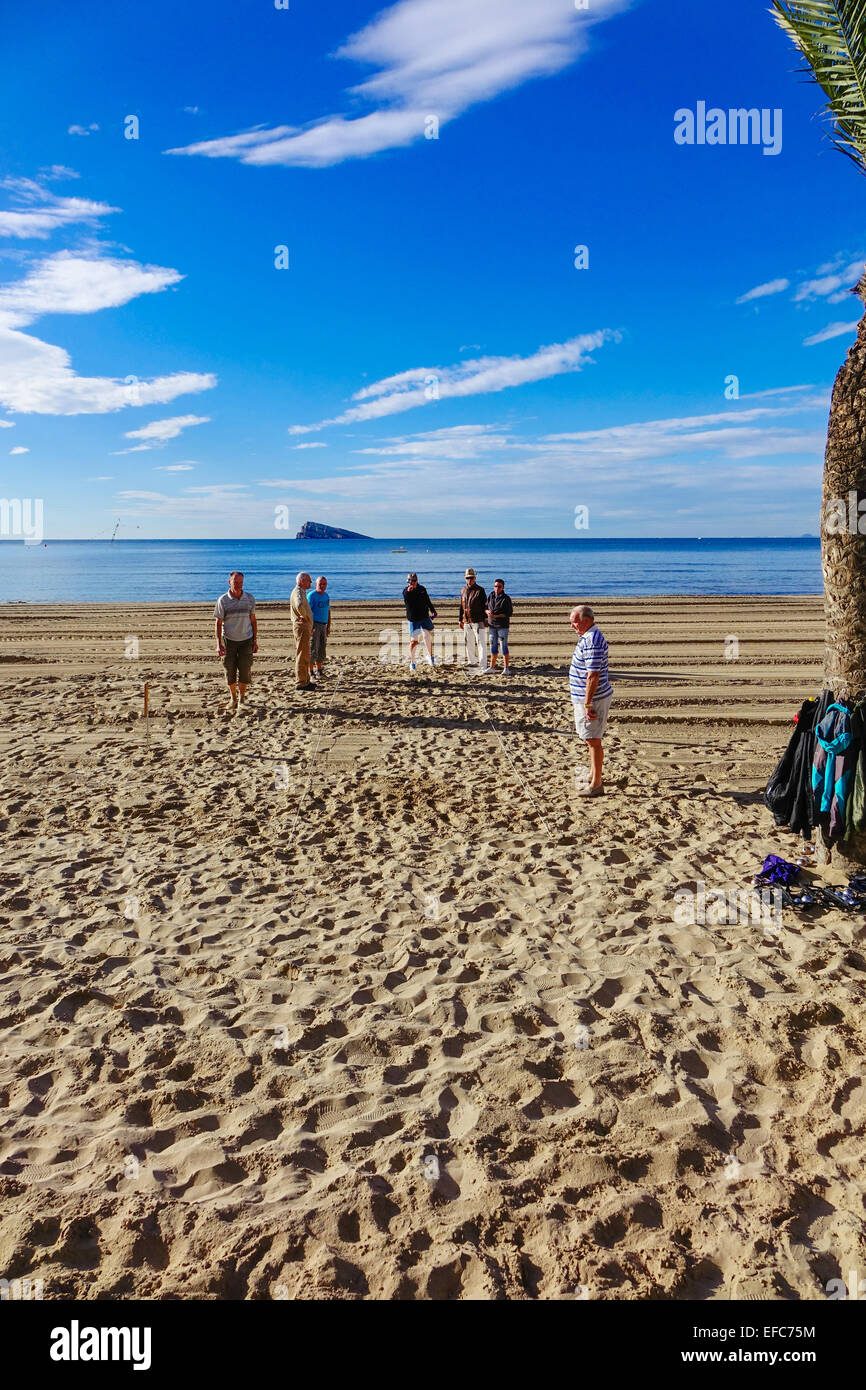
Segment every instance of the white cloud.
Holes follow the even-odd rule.
[[[188,105],[183,108],[185,113],[194,114],[198,114],[200,108],[196,105]]]
[[[0,428],[10,428],[14,427],[15,423],[14,421],[9,421],[0,419]]]
[[[833,271],[801,283],[794,296],[794,303],[833,296],[832,302],[841,302],[860,280],[866,270],[863,256],[858,256],[848,264]]]
[[[90,481],[108,481],[113,480],[113,475],[98,475],[90,477],[86,480]]]
[[[76,179],[81,176],[76,171],[64,165],[54,164],[40,170],[40,176],[44,179],[49,181],[54,180],[61,180]]]
[[[184,278],[175,270],[114,259],[61,252],[39,261],[22,280],[0,286],[0,405],[14,412],[68,415],[109,412],[131,405],[166,404],[180,395],[209,389],[216,385],[215,375],[184,372],[148,380],[134,378],[80,377],[74,372],[67,351],[19,331],[44,313],[90,313],[105,308],[122,306],[141,294],[160,292]]]
[[[737,305],[774,295],[787,290],[790,286],[790,281],[786,279],[776,279],[764,284],[759,285],[742,295],[735,301]]]
[[[121,210],[110,205],[83,198],[58,197],[34,180],[23,178],[7,178],[0,185],[9,190],[17,202],[26,206],[0,211],[0,235],[25,239],[46,239],[57,229],[77,223],[92,223],[103,217]],[[64,171],[63,176],[68,176],[68,171]]]
[[[488,357],[467,361],[445,368],[412,368],[376,382],[357,391],[351,399],[362,403],[347,410],[338,416],[309,426],[291,426],[288,433],[297,434],[323,429],[328,426],[379,418],[430,404],[434,401],[491,393],[577,371],[590,361],[589,353],[610,341],[620,341],[620,334],[608,329],[576,337],[564,343],[542,347],[528,357]]]
[[[239,505],[252,501],[245,484],[211,484],[183,489],[180,493],[172,495],[148,490],[121,490],[116,495],[122,505],[118,508],[121,515],[138,517],[153,516],[204,522],[210,518],[223,519],[237,519]],[[260,510],[268,505],[259,503]]]
[[[286,125],[259,127],[237,134],[173,149],[167,153],[236,158],[247,164],[325,166],[411,144],[423,138],[428,117],[437,117],[440,127],[478,103],[485,102],[536,77],[554,74],[569,66],[587,47],[589,25],[626,8],[630,0],[594,0],[591,10],[580,11],[567,0],[398,0],[345,42],[335,56],[379,70],[351,90],[351,97],[373,103],[376,109],[359,116],[329,115],[303,128]]]
[[[62,250],[38,262],[23,280],[0,286],[0,322],[12,326],[22,326],[47,313],[90,313],[104,308],[120,306],[143,294],[159,292],[184,278],[177,270],[102,257],[83,257]]]
[[[795,392],[788,402],[614,426],[531,438],[512,434],[498,426],[475,424],[386,439],[362,450],[364,462],[311,478],[260,479],[260,487],[278,489],[284,500],[315,504],[323,519],[337,523],[350,511],[359,529],[375,530],[377,525],[393,535],[417,520],[417,496],[425,496],[425,515],[438,527],[447,527],[466,511],[466,464],[474,461],[473,485],[487,512],[499,512],[509,524],[519,517],[522,534],[526,534],[525,520],[541,510],[569,513],[577,501],[591,506],[594,526],[616,515],[624,497],[634,499],[640,513],[669,531],[673,496],[696,497],[695,514],[703,517],[702,526],[728,504],[732,515],[758,535],[766,508],[761,495],[771,488],[800,489],[818,505],[822,456],[826,437],[825,418],[800,424],[797,417],[823,412],[823,405]]]
[[[29,448],[21,446],[17,446],[10,450],[10,455],[21,455],[29,453]]]
[[[300,450],[324,448],[329,447],[323,442],[305,442],[291,446],[296,450]]]
[[[142,439],[144,443],[131,449],[118,452],[125,453],[142,451],[162,446],[169,441],[176,438],[187,428],[209,422],[211,417],[203,417],[191,414],[154,421],[139,429],[126,432],[124,437],[128,439]]]
[[[87,136],[100,130],[99,124],[92,123],[88,126],[84,126],[79,124],[72,124],[68,129],[68,134],[78,136]]]
[[[803,340],[803,346],[816,345],[840,336],[856,333],[859,325],[859,321],[851,322],[835,322],[830,324],[823,329]]]
[[[192,471],[196,465],[189,463],[176,463],[178,464],[156,466],[154,471],[180,472],[187,471]]]

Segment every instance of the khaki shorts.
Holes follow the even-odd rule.
[[[605,732],[610,705],[613,698],[612,694],[604,697],[596,697],[593,702],[596,718],[591,721],[586,718],[585,701],[573,699],[576,730],[579,737],[585,741],[594,738],[601,738]]]
[[[250,684],[253,658],[253,650],[254,638],[250,638],[240,642],[223,638],[223,645],[225,649],[223,664],[226,674],[227,683],[232,684],[239,683],[245,685]]]

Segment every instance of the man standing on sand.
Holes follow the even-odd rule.
[[[296,688],[300,691],[313,691],[318,687],[310,678],[311,641],[313,629],[313,615],[306,595],[312,584],[311,576],[305,572],[299,572],[296,577],[296,584],[290,595],[290,606],[292,627],[296,650]]]
[[[257,635],[257,623],[254,597],[243,589],[244,574],[236,571],[229,574],[229,589],[217,601],[214,612],[217,653],[222,659],[231,698],[230,711],[236,713],[243,713],[246,691],[250,682],[253,656],[258,650]]]
[[[410,634],[410,672],[415,672],[415,653],[420,634],[426,647],[429,666],[434,666],[432,643],[433,620],[438,616],[425,587],[419,584],[417,574],[411,571],[407,577],[407,584],[402,592]]]
[[[570,692],[573,703],[577,734],[589,746],[590,766],[590,781],[587,787],[578,793],[582,796],[597,796],[603,793],[602,773],[603,755],[602,738],[604,734],[613,691],[608,672],[608,644],[601,631],[596,625],[593,610],[587,605],[581,605],[572,610],[569,623],[579,637],[570,666]]]
[[[505,592],[504,579],[495,579],[493,591],[488,598],[487,611],[490,641],[490,666],[486,669],[490,672],[495,671],[497,657],[501,646],[505,675],[511,675],[509,647],[508,643],[510,622],[513,612],[512,600]]]
[[[469,567],[465,572],[465,585],[461,592],[458,618],[460,629],[469,628],[473,634],[479,674],[484,673],[487,667],[486,651],[487,607],[487,597],[483,588],[477,584],[475,570]],[[467,638],[466,645],[466,664],[469,665],[472,659],[470,655],[470,645]]]
[[[327,578],[321,575],[316,580],[315,589],[310,593],[308,601],[313,615],[313,627],[311,645],[311,665],[315,665],[317,677],[323,676],[327,641],[331,630],[330,607],[330,598],[327,592]]]

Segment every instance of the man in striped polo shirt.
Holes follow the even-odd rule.
[[[575,723],[578,736],[588,744],[590,759],[590,782],[579,794],[585,796],[595,796],[603,794],[602,773],[603,755],[602,738],[605,731],[613,691],[608,672],[608,644],[601,631],[596,625],[593,611],[587,604],[575,607],[570,616],[571,627],[579,636],[570,667],[570,692],[574,707]]]

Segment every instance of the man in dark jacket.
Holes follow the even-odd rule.
[[[434,665],[432,642],[433,620],[437,615],[425,587],[419,584],[417,574],[411,571],[407,577],[407,584],[402,592],[410,634],[410,671],[415,672],[415,653],[420,634],[423,637],[429,664]]]
[[[460,629],[464,631],[469,630],[473,634],[474,646],[477,657],[479,674],[484,673],[487,667],[486,651],[487,609],[487,597],[483,588],[477,584],[475,570],[469,567],[465,572],[465,585],[461,592],[458,619]],[[471,663],[470,644],[467,634],[465,649],[465,658],[467,666]]]
[[[503,658],[505,675],[511,675],[509,647],[508,643],[510,622],[513,612],[512,600],[505,592],[504,579],[495,579],[493,591],[488,598],[487,609],[490,646],[490,664],[488,671],[495,672],[498,653],[501,647]]]

